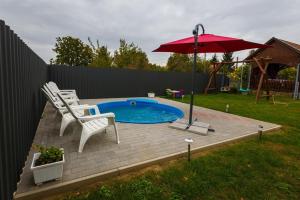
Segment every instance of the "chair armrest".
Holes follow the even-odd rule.
[[[60,90],[60,93],[76,93],[76,90],[75,90],[69,89],[71,90]]]
[[[91,115],[95,115],[100,114],[100,110],[99,109],[96,105],[91,105],[86,104],[82,105],[79,105],[71,106],[72,109],[77,110],[89,110],[89,112]],[[95,110],[95,114],[92,114],[90,110],[93,109]]]
[[[65,101],[69,104],[67,105],[74,106],[78,106],[78,101],[75,99],[66,99]],[[52,102],[59,107],[65,107],[64,103],[62,101],[58,100],[59,101]]]
[[[86,109],[97,109],[95,108],[99,109],[98,108],[96,105],[92,105],[84,104],[83,105],[79,105],[71,106],[71,108],[75,110]]]
[[[63,98],[66,99],[74,99],[79,100],[76,94],[70,93],[66,94],[60,93]]]
[[[78,119],[83,120],[89,120],[103,118],[115,118],[115,114],[113,113],[106,113],[102,114],[98,114],[94,115],[82,116],[78,117]]]
[[[65,100],[68,104],[75,103],[75,102],[78,103],[78,99],[74,99],[76,98],[72,99],[74,98],[70,99],[65,99]]]
[[[62,107],[58,108],[59,110],[62,114],[67,113],[68,113],[68,111],[66,107]]]

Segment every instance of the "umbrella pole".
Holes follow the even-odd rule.
[[[197,58],[197,54],[196,47],[194,47],[194,58],[192,70],[192,85],[191,94],[190,103],[189,120],[188,127],[190,127],[191,126],[193,122],[192,119],[193,111],[194,95],[194,91],[195,79],[194,81],[195,77],[195,71]],[[197,39],[195,39],[195,46],[197,43]]]
[[[201,26],[202,30],[202,34],[206,33],[205,32],[204,28],[202,24],[197,24],[195,27],[194,31],[193,29],[194,41],[194,59],[192,71],[192,88],[191,92],[190,107],[189,118],[189,122],[187,128],[187,129],[192,125],[193,121],[192,117],[193,113],[194,94],[195,76],[196,66],[197,62],[198,38],[199,26]]]

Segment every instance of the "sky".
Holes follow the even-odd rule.
[[[147,53],[150,62],[162,65],[166,64],[170,53],[154,53],[153,50],[163,43],[191,36],[195,24],[202,23],[208,33],[232,37],[237,37],[254,42],[264,43],[273,36],[300,44],[300,0],[181,0],[77,0],[0,0],[0,18],[23,39],[23,41],[47,62],[56,55],[52,52],[57,36],[71,36],[79,38],[86,43],[89,36],[95,43],[98,38],[101,45],[106,45],[111,52],[118,49],[120,37],[129,42],[133,42]],[[233,54],[243,60],[249,51],[241,51]]]

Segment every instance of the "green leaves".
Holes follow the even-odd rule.
[[[126,68],[135,69],[147,69],[149,64],[149,61],[147,56],[145,52],[141,51],[143,50],[133,43],[128,44],[124,39],[120,39],[120,45],[119,49],[114,52],[114,65],[121,68],[126,67]]]
[[[51,60],[51,63],[58,64],[73,66],[86,66],[92,62],[93,53],[91,47],[90,47],[82,42],[79,38],[74,38],[70,36],[65,36],[67,37],[57,37],[56,40],[55,48],[53,50],[56,54],[56,58]]]
[[[193,61],[193,56],[188,56],[187,54],[183,54],[173,53],[169,58],[167,64],[167,70],[171,71],[182,72],[190,72],[192,71]],[[207,60],[197,57],[196,71],[199,72],[208,73],[209,71],[210,66],[211,62]]]
[[[113,57],[105,45],[101,46],[97,39],[96,47],[88,37],[89,45],[85,44],[78,38],[74,38],[70,36],[64,37],[57,37],[55,47],[53,50],[56,54],[55,58],[50,60],[50,64],[57,64],[73,66],[81,66],[104,67],[114,67],[136,69],[143,69],[157,71],[165,71],[165,68],[158,65],[149,63],[147,55],[142,49],[133,43],[128,43],[123,39],[120,40],[120,45],[119,49],[115,51]]]
[[[91,42],[90,38],[88,38],[90,45],[91,46],[93,50],[93,54],[92,61],[89,65],[89,66],[98,67],[111,67],[113,62],[113,58],[108,50],[107,46],[100,46],[99,41],[98,39],[97,42],[97,46],[96,48],[92,42]]]
[[[172,53],[167,62],[167,68],[169,71],[184,72],[190,72],[192,69],[192,62],[188,55],[186,54],[184,54]]]
[[[222,57],[222,62],[232,62],[233,60],[233,53],[224,53]],[[234,64],[230,63],[232,64],[226,64],[222,66],[222,70],[223,74],[228,75],[228,73],[232,71],[232,68]]]
[[[35,144],[35,148],[37,148],[41,154],[39,158],[36,160],[35,165],[36,166],[38,166],[43,165],[60,161],[63,159],[63,151],[60,149],[55,147],[51,147],[47,148],[42,146],[36,145]]]
[[[295,67],[290,67],[279,71],[278,74],[278,78],[280,79],[291,80],[295,80],[297,71]]]

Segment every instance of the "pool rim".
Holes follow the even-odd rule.
[[[120,123],[139,124],[156,124],[171,123],[179,119],[181,119],[183,118],[185,114],[184,111],[177,107],[163,103],[157,100],[148,98],[126,98],[128,99],[118,100],[114,100],[101,102],[96,104],[100,112],[101,113],[102,113],[99,105],[104,104],[105,104],[122,103],[132,101],[136,101],[145,104],[149,104],[158,105],[164,107],[171,108],[172,110],[176,110],[174,114],[177,115],[177,118],[173,120],[161,121],[145,121],[141,122],[124,120],[115,120],[115,121]],[[103,113],[105,113],[104,111]]]

